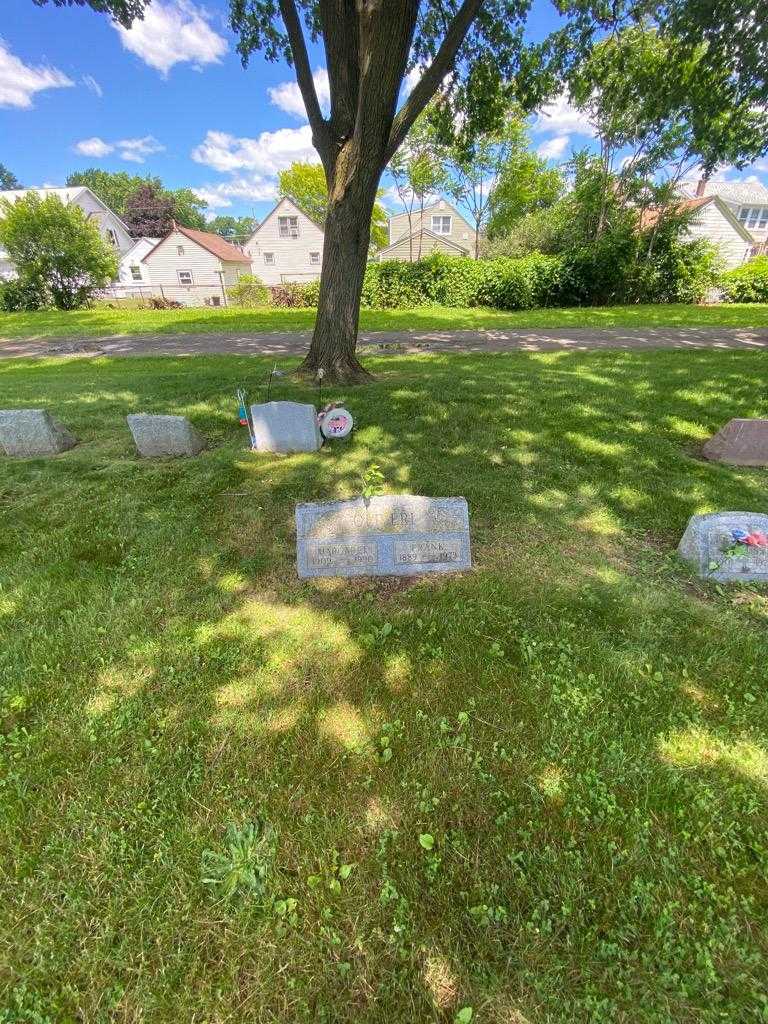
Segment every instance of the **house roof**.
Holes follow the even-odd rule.
[[[727,202],[742,205],[754,204],[759,205],[768,205],[768,188],[759,181],[728,181],[708,180],[705,184],[705,196],[718,196]],[[682,194],[694,197],[699,183],[695,181],[682,181],[679,186]]]
[[[717,194],[704,196],[681,200],[676,205],[676,211],[681,213],[698,209],[711,204],[715,206],[721,214],[741,236],[744,240],[754,244],[755,240],[748,230],[738,221],[729,207]],[[640,230],[647,230],[653,227],[658,221],[661,212],[660,208],[649,208],[641,211],[640,224]]]
[[[465,255],[469,252],[468,248],[462,246],[443,235],[440,235],[426,228],[422,228],[400,237],[385,247],[378,251],[377,256],[381,257],[390,250],[403,244],[411,239],[420,236],[428,236],[438,241],[447,247],[454,249],[459,253]]]
[[[251,263],[251,259],[238,247],[228,242],[218,234],[188,228],[174,223],[172,230],[146,253],[142,261],[146,261],[170,236],[176,232],[180,233],[221,260],[227,262]]]
[[[276,212],[285,204],[289,205],[308,220],[324,234],[324,226],[305,213],[292,197],[284,196],[279,199],[277,203],[254,229],[248,240],[245,244],[249,244],[259,233]]]
[[[0,200],[4,199],[12,203],[33,193],[37,193],[43,199],[53,196],[57,196],[65,206],[71,203],[84,192],[89,193],[97,203],[115,218],[129,237],[131,233],[124,221],[97,195],[88,186],[73,186],[69,187],[47,187],[0,191]]]

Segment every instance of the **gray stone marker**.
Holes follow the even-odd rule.
[[[703,454],[708,459],[735,465],[762,467],[768,467],[768,419],[747,419],[735,418],[730,421],[703,445]]]
[[[431,573],[457,572],[471,568],[471,557],[467,501],[461,497],[432,498],[409,495],[387,495],[364,499],[300,504],[296,505],[297,559],[298,576],[302,578],[326,576],[407,576]]]
[[[23,409],[21,410],[0,410],[0,446],[6,455],[16,457],[32,457],[54,455],[77,446],[78,440],[67,428],[47,412],[41,409]]]
[[[318,425],[316,409],[313,405],[288,401],[272,401],[251,406],[252,427],[256,450],[281,453],[312,452],[319,450],[323,441]]]
[[[693,566],[701,578],[721,582],[768,582],[768,547],[737,544],[732,531],[738,531],[748,534],[768,534],[768,515],[748,512],[721,512],[705,515],[696,515],[691,518],[678,547],[678,555]]]
[[[172,415],[133,414],[127,416],[127,422],[140,455],[147,458],[164,457],[195,456],[206,447],[205,439],[191,424],[185,417]]]

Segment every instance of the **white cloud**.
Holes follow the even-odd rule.
[[[149,135],[141,138],[125,139],[112,142],[107,142],[97,136],[77,142],[74,147],[75,152],[88,157],[101,158],[117,151],[122,160],[135,163],[144,163],[147,156],[163,151],[165,147],[158,142],[153,136]]]
[[[172,0],[166,2],[156,0],[147,8],[143,19],[137,19],[129,30],[113,21],[113,26],[119,33],[123,46],[165,76],[176,63],[188,62],[198,69],[207,64],[220,62],[227,49],[227,41],[210,27],[208,14],[205,9],[196,7],[188,0]]]
[[[563,155],[569,144],[571,137],[567,134],[559,135],[547,140],[540,145],[536,151],[539,156],[545,159],[558,159]]]
[[[405,98],[410,94],[422,76],[425,68],[417,65],[406,74],[402,86],[402,94]]]
[[[298,84],[294,81],[280,83],[274,87],[268,87],[268,93],[270,102],[287,113],[306,121],[307,117],[305,106]],[[318,67],[313,74],[314,83],[321,109],[327,114],[330,106],[330,89],[327,69]]]
[[[164,151],[165,147],[161,144],[152,135],[148,135],[141,138],[127,139],[122,140],[115,143],[115,147],[120,151],[119,155],[123,160],[136,163],[143,163],[146,157],[153,154]]]
[[[560,134],[571,133],[591,137],[595,136],[595,131],[586,114],[572,105],[566,93],[561,93],[556,99],[542,107],[532,129],[537,132],[556,132]]]
[[[11,53],[4,41],[0,37],[0,107],[14,107],[26,109],[32,108],[34,95],[38,92],[53,88],[71,87],[75,83],[63,73],[54,67],[25,65],[20,59]]]
[[[231,207],[234,200],[239,200],[255,202],[276,199],[277,191],[274,181],[269,181],[258,175],[252,175],[243,177],[237,177],[225,182],[193,189],[196,195],[208,203],[209,207],[216,209]]]
[[[193,160],[221,172],[253,171],[271,178],[296,161],[318,163],[319,159],[311,141],[311,130],[308,124],[298,128],[285,128],[270,132],[262,132],[257,138],[237,137],[218,131],[208,131],[203,142],[192,151]]]
[[[76,142],[74,148],[75,152],[81,155],[98,158],[106,156],[114,151],[114,145],[106,142],[98,137],[93,137]]]
[[[103,95],[103,89],[93,76],[87,74],[82,76],[81,82],[100,99]]]

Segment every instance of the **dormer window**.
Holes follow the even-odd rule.
[[[278,216],[279,238],[299,238],[299,221],[298,216]]]
[[[739,221],[745,226],[750,229],[757,227],[762,229],[768,226],[768,207],[741,207],[739,214]]]
[[[450,235],[451,231],[451,216],[441,215],[433,215],[431,221],[432,225],[431,229],[433,233],[443,235]]]

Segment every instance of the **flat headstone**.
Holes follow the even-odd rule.
[[[185,417],[172,415],[132,414],[127,416],[128,425],[140,455],[147,458],[162,457],[195,456],[205,448],[206,443],[203,437]]]
[[[736,542],[733,531],[747,535],[768,534],[768,515],[748,512],[722,512],[691,517],[678,547],[679,556],[691,564],[701,578],[721,582],[768,582],[768,547],[754,546]]]
[[[409,495],[387,495],[343,501],[297,504],[296,509],[297,553],[298,576],[302,578],[326,576],[404,576],[462,571],[471,568],[471,557],[467,501],[462,497],[431,498]]]
[[[272,401],[251,406],[251,415],[254,440],[256,450],[281,453],[312,452],[319,450],[323,440],[318,426],[316,409],[313,405],[288,401]]]
[[[703,445],[703,454],[708,459],[735,465],[762,467],[768,467],[768,419],[749,418],[733,418]]]
[[[16,457],[32,457],[54,455],[75,447],[78,442],[76,437],[47,411],[40,409],[23,409],[19,410],[0,410],[0,446],[6,455]]]

